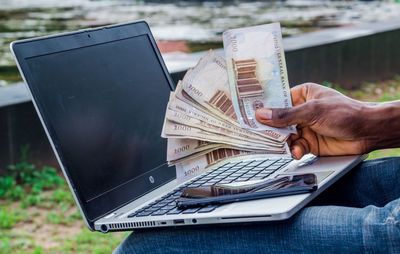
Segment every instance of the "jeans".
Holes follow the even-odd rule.
[[[115,250],[114,254],[129,253],[400,253],[400,157],[392,157],[373,160],[364,162],[355,168],[324,192],[309,205],[301,210],[290,219],[283,221],[266,223],[222,225],[210,225],[198,227],[174,228],[164,228],[148,230],[136,230]]]

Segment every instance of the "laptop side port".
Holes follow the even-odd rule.
[[[107,233],[108,232],[108,228],[107,225],[103,224],[104,225],[101,225],[100,229],[102,233]]]
[[[173,220],[173,224],[185,224],[184,221],[184,219],[175,219],[177,220]]]

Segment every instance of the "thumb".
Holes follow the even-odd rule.
[[[313,113],[308,110],[309,108],[306,102],[305,103],[291,108],[261,108],[256,111],[256,118],[260,123],[274,127],[284,127],[292,125],[299,124],[303,126],[311,125],[312,117]]]

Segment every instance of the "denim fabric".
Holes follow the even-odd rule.
[[[400,253],[400,229],[399,225],[400,215],[400,157],[371,160],[364,162],[357,167],[332,186],[308,206],[286,221],[267,223],[224,225],[213,225],[197,227],[138,230],[133,233],[115,250],[114,254],[129,253]]]

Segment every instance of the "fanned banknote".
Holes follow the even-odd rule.
[[[255,118],[255,111],[259,108],[281,108],[292,107],[289,85],[283,48],[281,31],[279,23],[272,23],[272,24],[250,27],[229,30],[223,33],[223,41],[228,73],[230,89],[232,101],[238,120],[243,128],[254,130],[272,130],[281,133],[296,133],[295,125],[279,129],[261,124]]]
[[[176,90],[171,93],[165,116],[161,137],[168,138],[167,157],[168,164],[176,166],[178,181],[184,181],[207,170],[218,163],[231,161],[239,157],[247,158],[251,156],[277,156],[282,157],[291,156],[286,141],[288,134],[273,130],[256,131],[242,128],[239,123],[232,103],[225,60],[210,50],[193,69],[188,70],[182,81],[178,82]]]
[[[189,179],[206,171],[211,167],[220,163],[226,163],[239,159],[237,158],[245,159],[249,159],[256,158],[260,156],[269,156],[269,158],[273,156],[267,152],[259,151],[260,152],[239,150],[231,149],[221,148],[195,158],[193,158],[177,164],[176,165],[177,181],[181,182],[185,181]],[[283,155],[278,155],[281,157]]]
[[[244,131],[237,120],[237,116],[233,107],[228,80],[228,74],[226,70],[226,63],[224,59],[212,51],[211,51],[203,57],[195,67],[187,72],[183,80],[176,88],[175,97],[188,103],[196,105],[204,111],[209,112],[213,115],[229,123],[229,124],[237,126]],[[254,132],[254,134],[270,139],[281,142],[287,138],[287,133],[282,133],[278,131],[266,130]]]

